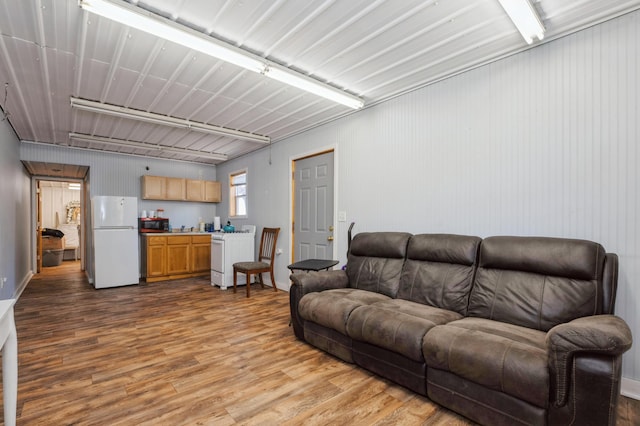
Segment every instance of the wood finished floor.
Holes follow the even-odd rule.
[[[200,278],[109,289],[95,290],[87,283],[76,262],[65,261],[61,267],[46,268],[30,282],[15,307],[19,351],[18,425],[328,425],[471,425],[468,421],[424,398],[349,364],[340,361],[297,340],[289,326],[288,294],[253,285],[251,299],[246,299],[245,292],[222,291]],[[638,419],[636,401],[624,399],[620,413],[632,422]]]
[[[221,291],[204,279],[192,279],[100,290],[92,289],[75,263],[66,261],[61,267],[47,268],[30,282],[14,308],[19,346],[18,425],[257,425],[340,424],[417,425],[421,424],[466,425],[471,423],[417,395],[319,351],[297,340],[289,326],[288,294],[254,285],[249,300],[243,292]]]

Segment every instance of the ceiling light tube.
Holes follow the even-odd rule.
[[[206,54],[255,72],[261,72],[264,66],[262,60],[249,56],[242,50],[215,40],[187,27],[179,26],[172,21],[122,1],[114,2],[103,0],[79,0],[79,6],[88,11],[112,20],[143,31],[163,39],[168,40]]]
[[[109,145],[126,147],[138,149],[145,149],[157,151],[161,151],[194,156],[202,158],[220,161],[226,161],[228,157],[224,154],[212,153],[182,148],[170,147],[154,144],[150,144],[141,142],[129,141],[119,139],[107,138],[85,134],[75,133],[70,133],[69,136],[72,139],[92,143],[100,143]]]
[[[501,5],[528,44],[532,44],[534,36],[539,40],[543,40],[545,29],[536,11],[529,1],[530,0],[498,0]]]
[[[245,140],[258,143],[267,144],[271,141],[269,137],[238,130],[226,128],[179,118],[108,104],[78,98],[70,97],[71,107],[81,110],[135,120],[205,133]]]
[[[345,92],[334,89],[327,85],[319,83],[318,81],[298,73],[294,73],[287,68],[271,64],[265,70],[264,74],[268,77],[290,85],[314,94],[355,109],[362,108],[364,102],[360,98],[351,95]]]
[[[119,0],[78,0],[80,8],[98,15],[137,29],[233,64],[254,72],[260,73],[279,81],[355,109],[363,107],[364,102],[360,98],[287,68],[276,65],[259,56],[223,42],[170,20],[123,1]]]

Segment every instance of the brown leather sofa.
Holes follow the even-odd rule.
[[[291,274],[290,304],[293,329],[297,337],[345,361],[353,363],[406,387],[481,424],[492,425],[535,424],[615,425],[616,408],[620,390],[622,354],[632,346],[632,335],[627,325],[620,317],[613,316],[617,281],[617,255],[605,252],[602,246],[591,241],[538,237],[479,237],[438,234],[411,235],[407,233],[379,232],[357,234],[351,242],[346,270]]]

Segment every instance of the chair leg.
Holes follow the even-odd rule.
[[[251,277],[251,275],[252,274],[248,273],[246,275],[246,297],[249,298],[250,296]]]
[[[271,280],[274,292],[277,292],[278,290],[276,284],[276,282],[274,276],[273,270],[271,270],[270,273]]]
[[[233,278],[233,292],[236,293],[237,289],[237,271],[234,267]]]
[[[264,288],[264,283],[262,273],[259,273],[258,276],[261,287],[262,288]]]

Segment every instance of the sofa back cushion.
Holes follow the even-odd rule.
[[[422,234],[412,236],[409,242],[406,259],[403,269],[397,298],[403,299],[457,312],[466,315],[469,295],[472,286],[479,245],[481,241],[480,237],[445,234]]]
[[[481,243],[478,267],[469,302],[468,316],[486,318],[546,331],[557,325],[577,318],[601,313],[603,302],[603,272],[605,261],[605,250],[601,245],[590,241],[541,237],[488,237]]]
[[[406,254],[407,246],[411,234],[398,232],[375,232],[371,233],[358,233],[351,242],[346,270],[350,287],[380,293],[395,298],[398,290],[402,268]]]

